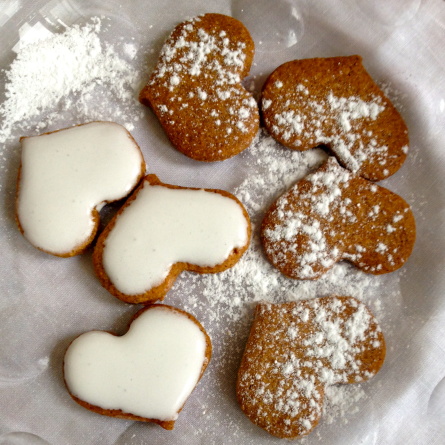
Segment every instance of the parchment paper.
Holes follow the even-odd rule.
[[[168,32],[181,20],[209,11],[232,15],[242,20],[255,38],[256,54],[248,83],[257,95],[266,76],[281,63],[298,58],[361,54],[370,75],[397,90],[397,101],[410,132],[410,153],[403,168],[383,184],[411,203],[417,220],[418,238],[413,255],[402,270],[387,277],[373,277],[375,285],[356,288],[357,295],[368,302],[379,301],[378,314],[388,341],[388,357],[381,372],[357,392],[339,393],[340,398],[358,397],[343,413],[326,413],[326,419],[301,443],[358,444],[445,444],[445,149],[445,2],[441,0],[346,0],[341,2],[284,0],[182,1],[37,1],[3,0],[0,4],[0,67],[7,70],[14,57],[13,49],[20,39],[19,31],[38,22],[52,33],[57,31],[45,17],[62,28],[100,16],[108,28],[103,37],[118,49],[127,41],[139,50],[133,63],[146,79]],[[0,342],[0,444],[270,444],[280,442],[249,422],[236,404],[235,389],[236,372],[248,331],[255,300],[270,299],[270,295],[256,295],[248,301],[239,301],[240,316],[224,315],[225,305],[209,301],[212,289],[187,288],[188,280],[196,284],[196,279],[185,273],[164,302],[191,311],[208,329],[214,342],[215,354],[212,363],[183,410],[172,433],[155,425],[112,419],[89,412],[73,402],[64,387],[62,371],[63,355],[70,341],[86,330],[99,329],[122,333],[137,308],[120,302],[105,291],[94,276],[90,253],[70,259],[54,258],[33,248],[18,232],[14,218],[15,189],[20,150],[19,132],[2,147],[1,169]],[[250,150],[230,160],[207,166],[191,160],[172,149],[153,114],[140,105],[144,118],[134,123],[133,135],[142,148],[150,173],[156,173],[162,181],[185,186],[219,188],[234,191],[250,173],[261,151]],[[278,297],[283,301],[289,298],[286,284]],[[75,114],[58,123],[77,124]],[[3,74],[0,101],[4,99]]]

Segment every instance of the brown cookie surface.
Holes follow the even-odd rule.
[[[253,324],[238,373],[237,396],[241,408],[250,420],[271,434],[281,438],[297,438],[310,433],[317,425],[322,413],[325,390],[328,385],[354,383],[367,380],[376,374],[383,364],[386,350],[384,338],[378,323],[365,305],[352,297],[334,297],[329,297],[279,304],[262,303],[257,306]]]
[[[223,190],[187,188],[163,183],[154,175],[147,175],[132,195],[106,227],[97,241],[93,254],[93,261],[96,273],[104,287],[117,298],[129,303],[149,303],[163,298],[181,272],[186,270],[201,273],[217,273],[233,266],[241,257],[248,247],[251,236],[251,228],[250,219],[242,203],[233,195]]]
[[[211,340],[202,325],[189,313],[167,305],[149,305],[135,314],[129,325],[128,332],[121,336],[102,331],[90,331],[79,336],[71,343],[66,352],[64,360],[64,377],[67,388],[72,398],[83,407],[99,414],[131,420],[154,422],[168,430],[173,429],[175,422],[187,399],[202,376],[211,358],[212,352]]]
[[[317,279],[341,260],[347,260],[366,273],[381,274],[395,271],[403,265],[411,254],[414,245],[416,233],[414,217],[409,205],[399,196],[392,192],[352,173],[338,164],[334,157],[330,157],[319,169],[296,184],[276,201],[267,212],[262,223],[261,236],[266,254],[272,264],[288,277],[299,279]]]
[[[220,161],[231,157],[239,153],[250,145],[259,128],[259,113],[257,103],[241,84],[242,79],[247,76],[253,59],[254,51],[254,43],[247,29],[237,20],[221,14],[205,14],[179,24],[173,31],[163,47],[158,63],[147,84],[140,93],[140,102],[152,108],[175,148],[191,158],[201,161]]]
[[[395,173],[405,161],[409,143],[407,127],[399,113],[363,67],[361,56],[307,59],[288,62],[280,66],[269,76],[263,88],[261,103],[261,112],[264,125],[273,137],[287,147],[298,150],[305,150],[323,145],[330,149],[342,165],[361,176],[371,180],[381,180]]]

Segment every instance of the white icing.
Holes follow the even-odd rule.
[[[31,137],[22,139],[22,150],[21,171],[17,211],[19,220],[25,236],[32,244],[46,251],[57,254],[68,253],[86,241],[94,229],[94,224],[91,213],[94,208],[100,209],[105,202],[119,199],[127,195],[134,187],[141,172],[142,156],[136,144],[122,126],[111,122],[93,122],[88,124],[62,130],[54,133]]]
[[[216,193],[203,190],[173,189],[145,182],[137,197],[118,218],[115,225],[106,239],[103,255],[103,264],[105,271],[117,289],[128,295],[140,294],[160,284],[166,277],[174,263],[185,262],[200,266],[213,267],[225,261],[234,249],[244,246],[248,240],[248,223],[243,213],[242,207],[234,200]]]
[[[66,352],[64,363],[64,374],[66,383],[71,394],[88,403],[106,409],[119,409],[124,412],[147,418],[165,421],[175,420],[179,411],[198,382],[202,367],[206,360],[206,338],[196,323],[183,314],[168,307],[156,306],[145,311],[132,323],[128,332],[120,337],[101,331],[93,331],[86,333],[75,339]]]

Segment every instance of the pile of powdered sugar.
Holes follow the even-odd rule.
[[[101,119],[114,120],[126,126],[130,130],[134,128],[134,124],[142,115],[141,108],[137,106],[134,90],[139,84],[139,75],[130,63],[119,55],[111,44],[104,43],[99,36],[102,24],[98,18],[94,18],[83,26],[74,25],[60,34],[55,34],[38,42],[20,47],[16,58],[6,72],[5,99],[0,106],[0,116],[2,123],[0,130],[0,151],[4,150],[3,144],[18,134],[23,135],[42,132],[50,126],[67,119],[75,117],[74,123]]]

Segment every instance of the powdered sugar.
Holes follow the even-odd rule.
[[[306,152],[296,152],[282,149],[271,137],[261,133],[254,147],[255,156],[246,156],[249,161],[248,175],[234,191],[235,195],[245,204],[253,224],[253,233],[251,245],[239,262],[232,268],[219,274],[198,276],[190,274],[176,282],[170,294],[181,296],[181,301],[185,301],[185,308],[193,312],[202,311],[208,320],[208,329],[212,332],[228,322],[232,323],[247,322],[254,302],[263,301],[279,302],[332,294],[353,296],[363,299],[369,294],[377,296],[382,283],[356,269],[346,263],[337,264],[334,268],[317,281],[304,281],[289,279],[276,270],[265,258],[259,236],[259,225],[268,206],[296,181],[302,178],[327,158],[321,150]]]
[[[363,129],[361,128],[363,120],[375,121],[384,108],[380,97],[375,97],[371,100],[366,102],[358,97],[337,97],[331,92],[322,100],[308,99],[310,92],[306,85],[300,84],[295,88],[296,94],[295,103],[306,101],[310,111],[302,112],[295,109],[285,110],[274,115],[274,122],[270,121],[274,132],[278,134],[286,141],[292,140],[292,145],[297,148],[301,146],[303,142],[297,137],[312,138],[315,133],[312,146],[323,144],[329,145],[343,163],[354,172],[358,171],[363,163],[370,158],[378,157],[387,151],[387,147],[378,145],[375,139],[365,146],[362,135]],[[323,130],[323,123],[326,119],[331,120],[335,124],[328,130]],[[268,99],[264,100],[268,105],[266,109],[271,105]]]
[[[249,169],[246,179],[233,191],[246,207],[253,223],[253,234],[251,246],[238,263],[232,268],[219,274],[199,276],[188,274],[186,279],[177,281],[172,292],[188,296],[186,307],[194,312],[201,307],[212,321],[209,328],[216,328],[226,319],[237,321],[244,319],[251,306],[249,304],[257,301],[266,300],[274,302],[325,295],[332,293],[355,296],[361,298],[369,292],[379,287],[379,282],[346,264],[339,264],[322,278],[316,281],[306,282],[287,278],[270,265],[264,256],[259,236],[259,225],[267,207],[296,181],[304,177],[327,158],[322,150],[299,152],[282,149],[271,137],[261,132],[252,150],[256,156],[246,156],[249,160]],[[196,294],[202,294],[204,299],[197,299]]]
[[[372,315],[363,304],[352,298],[329,297],[279,305],[263,304],[259,306],[242,363],[238,383],[238,393],[245,411],[254,421],[273,434],[280,431],[288,438],[306,434],[315,426],[321,414],[325,387],[337,383],[355,383],[369,378],[377,372],[383,361],[385,351],[381,332]],[[286,426],[282,428],[282,421]]]
[[[324,231],[326,227],[320,227],[324,219],[330,220],[332,212],[331,206],[337,207],[344,206],[343,214],[347,213],[347,202],[343,202],[341,188],[347,187],[351,174],[345,170],[337,170],[336,164],[331,162],[326,171],[314,173],[307,178],[311,184],[310,188],[301,194],[300,198],[302,203],[301,211],[292,211],[293,205],[289,202],[287,193],[277,201],[277,208],[274,212],[282,222],[264,230],[265,239],[274,244],[273,248],[266,244],[267,253],[272,256],[274,264],[287,261],[289,249],[298,257],[298,253],[295,249],[301,242],[296,241],[302,236],[307,238],[307,248],[300,257],[293,272],[301,278],[313,278],[319,276],[319,271],[313,267],[321,264],[323,268],[330,268],[339,257],[340,253],[339,249],[327,241]],[[315,215],[307,211],[304,202],[313,208]],[[351,213],[348,218],[354,217]]]
[[[176,101],[176,94],[188,93],[182,108],[192,105],[194,109],[202,106],[208,101],[216,107],[210,112],[210,116],[215,118],[215,125],[220,126],[226,127],[220,130],[230,134],[238,130],[244,133],[252,130],[252,117],[257,111],[257,104],[253,98],[247,98],[243,89],[240,90],[241,74],[247,72],[247,42],[239,41],[222,29],[219,33],[206,30],[203,21],[208,20],[207,16],[199,16],[184,22],[181,27],[179,37],[176,29],[163,46],[158,64],[148,85],[160,84],[172,94],[163,96],[170,103],[162,104],[168,106]],[[221,123],[219,116],[212,113],[221,106],[220,102],[227,102],[228,115]],[[201,103],[195,103],[198,98]]]
[[[76,121],[107,119],[113,118],[132,130],[134,123],[142,116],[133,92],[138,82],[138,76],[132,66],[118,55],[113,46],[102,42],[99,37],[102,22],[96,18],[83,26],[74,25],[61,34],[56,34],[34,44],[20,47],[16,58],[6,73],[5,100],[0,106],[0,115],[3,121],[0,131],[0,144],[3,144],[19,131],[29,134],[36,130],[41,131],[68,115],[76,115]],[[126,46],[126,52],[131,51],[131,58],[135,57],[137,49],[133,43],[131,47]]]
[[[340,259],[346,259],[367,272],[385,271],[389,272],[401,266],[409,255],[414,241],[414,224],[411,213],[406,226],[399,221],[396,228],[394,219],[409,211],[409,206],[397,195],[390,196],[382,188],[377,196],[372,183],[354,175],[350,171],[339,166],[334,157],[330,157],[324,166],[307,177],[279,198],[266,216],[262,234],[266,254],[273,264],[286,275],[298,279],[313,279],[318,278]],[[352,240],[362,241],[366,247],[356,245]],[[401,237],[390,235],[397,230]],[[370,193],[374,195],[372,200],[367,199]],[[398,249],[402,244],[404,252]]]
[[[358,119],[369,118],[374,121],[384,109],[384,106],[380,105],[381,100],[378,97],[368,103],[359,98],[353,97],[347,98],[343,97],[339,98],[330,93],[327,98],[327,101],[330,107],[331,111],[335,112],[338,124],[341,126],[344,132],[349,132],[352,128],[351,121]]]
[[[356,56],[322,59],[305,59],[288,62],[275,69],[266,82],[262,92],[262,115],[265,126],[275,138],[287,147],[299,150],[305,150],[324,145],[332,151],[341,164],[353,172],[372,180],[381,180],[396,172],[405,160],[409,141],[406,125],[385,94],[377,86],[362,66],[361,58]]]
[[[169,294],[170,298],[192,313],[199,314],[214,343],[214,356],[213,365],[223,374],[227,368],[237,369],[244,346],[244,340],[250,327],[252,310],[259,301],[277,303],[333,295],[346,295],[355,297],[366,302],[381,319],[383,315],[381,301],[383,295],[388,296],[388,285],[392,289],[393,299],[397,299],[398,292],[397,277],[393,275],[382,280],[364,273],[347,263],[338,263],[327,273],[317,280],[304,281],[287,278],[274,268],[265,258],[259,236],[259,226],[266,210],[276,198],[298,181],[314,170],[326,160],[326,154],[321,150],[298,152],[284,149],[266,133],[261,132],[251,150],[238,156],[239,162],[247,162],[246,176],[233,191],[246,207],[253,223],[253,233],[251,245],[248,250],[235,266],[221,273],[213,275],[203,275],[185,274],[178,279]],[[327,406],[326,421],[331,423],[340,416],[347,419],[357,407],[360,400],[366,397],[364,390],[357,385],[331,388],[326,395]],[[222,413],[208,413],[207,417],[212,422],[217,420]],[[295,327],[288,326],[289,339],[297,335]],[[216,389],[222,384],[216,377],[212,382]],[[241,428],[236,422],[231,425],[233,432]],[[302,320],[309,320],[308,311],[301,314]],[[231,388],[222,387],[221,392],[231,391]]]

